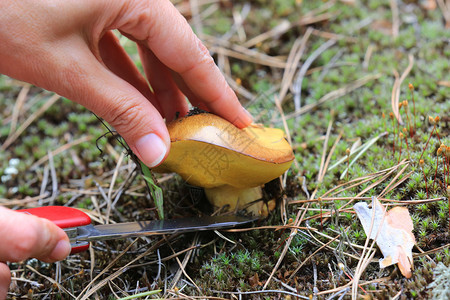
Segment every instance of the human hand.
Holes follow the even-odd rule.
[[[1,239],[0,244],[0,298],[5,300],[11,279],[10,271],[5,262],[18,262],[33,257],[45,262],[52,262],[64,259],[70,253],[71,249],[70,243],[68,237],[64,231],[49,220],[11,210],[0,206],[0,235]]]
[[[69,0],[63,1],[1,0],[0,5],[0,72],[55,92],[84,106],[107,121],[125,140],[135,154],[149,167],[157,166],[167,156],[170,145],[170,139],[163,119],[172,120],[177,114],[184,115],[188,109],[184,94],[194,106],[213,112],[230,121],[240,128],[251,124],[251,117],[239,103],[235,94],[228,85],[205,47],[195,35],[184,18],[168,0],[138,0],[134,1],[120,0]],[[115,28],[137,43],[145,73],[153,91],[149,87],[145,78],[141,75],[112,32]]]

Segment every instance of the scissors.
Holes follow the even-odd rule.
[[[93,225],[91,219],[87,214],[76,208],[61,206],[46,206],[19,210],[17,211],[48,219],[64,230],[69,237],[72,247],[71,254],[82,252],[89,248],[89,242],[93,241],[117,239],[132,237],[182,233],[213,230],[225,229],[250,224],[259,218],[253,217],[243,217],[234,215],[226,216],[206,216],[199,218],[186,218],[162,220],[158,220],[131,222],[100,225]]]

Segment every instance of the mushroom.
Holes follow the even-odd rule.
[[[292,148],[286,140],[283,130],[253,125],[243,129],[239,129],[229,122],[211,113],[202,112],[177,119],[167,124],[171,140],[171,150],[166,160],[153,170],[160,173],[176,172],[189,184],[204,188],[206,196],[215,207],[222,207],[227,205],[231,208],[241,209],[245,208],[254,214],[268,214],[266,207],[262,201],[255,201],[262,199],[262,185],[282,175],[290,166],[294,158]],[[273,200],[269,210],[275,209],[275,201]]]

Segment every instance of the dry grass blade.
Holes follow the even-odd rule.
[[[426,256],[430,254],[436,253],[445,249],[450,248],[450,243],[449,243],[442,246],[429,250],[419,254],[415,253],[413,253],[413,257],[416,258]]]
[[[376,137],[373,138],[363,145],[360,152],[358,153],[350,163],[349,165],[344,171],[341,175],[340,179],[342,180],[346,175],[349,170],[350,167],[367,151],[376,141],[382,137],[387,135],[389,133],[385,132],[383,133],[382,133]]]
[[[284,99],[286,95],[293,78],[298,65],[306,47],[306,44],[313,30],[310,26],[308,28],[302,38],[297,38],[292,47],[287,60],[287,66],[284,71],[281,84],[281,88],[278,97],[278,101],[284,102]]]
[[[292,229],[289,238],[286,240],[285,245],[281,254],[268,279],[263,287],[263,290],[265,290],[269,284],[273,276],[274,276],[285,256],[293,239],[297,233],[297,229]],[[305,204],[306,208],[301,215],[301,211],[302,212],[300,209],[297,213],[296,218],[294,222],[294,226],[296,227],[303,222],[303,220],[309,206],[309,203]],[[314,196],[314,192],[311,196],[312,199]]]
[[[360,286],[363,286],[373,284],[379,284],[384,283],[392,278],[388,277],[383,277],[381,278],[380,278],[372,280],[359,283]],[[324,295],[334,293],[348,288],[352,283],[352,281],[340,287],[324,291],[318,293],[317,295]],[[333,298],[327,298],[330,299],[335,299]]]
[[[24,132],[28,127],[31,124],[38,118],[43,114],[60,98],[60,96],[56,94],[55,94],[47,100],[38,110],[28,117],[20,127],[12,134],[8,137],[0,148],[0,150],[5,150]]]
[[[301,108],[301,93],[303,80],[305,76],[307,71],[313,62],[325,51],[329,48],[336,44],[336,40],[329,40],[314,51],[306,60],[302,65],[299,71],[296,79],[292,86],[292,91],[294,95],[294,104],[296,116],[300,116],[299,112]]]
[[[0,205],[7,207],[12,207],[18,205],[22,207],[31,206],[36,206],[32,204],[34,204],[38,201],[43,199],[47,197],[49,193],[46,193],[41,195],[33,197],[27,197],[23,199],[8,199],[0,198]]]
[[[367,247],[369,243],[372,231],[374,227],[375,215],[375,209],[373,209],[371,218],[371,222],[369,232],[366,233],[366,240],[364,246],[364,248],[357,266],[355,272],[352,284],[352,299],[358,299],[357,294],[359,279],[368,264],[372,259],[376,252],[377,251],[372,251],[373,247],[375,243],[378,232],[377,232],[376,236],[371,245],[369,249]],[[374,206],[374,200],[372,200],[372,206]],[[384,222],[384,216],[382,220]]]
[[[391,95],[391,105],[393,113],[398,123],[402,125],[403,123],[402,119],[399,113],[399,76],[398,71],[394,69],[393,71],[394,77],[395,77]]]
[[[304,264],[310,260],[308,259],[310,259],[321,250],[326,247],[331,243],[339,238],[341,234],[337,235],[337,236],[321,246],[304,260],[302,262],[293,272],[290,276],[288,280],[292,280],[297,272],[301,269]]]
[[[383,197],[386,194],[396,186],[400,183],[402,182],[409,177],[412,173],[413,172],[409,173],[409,176],[407,176],[404,178],[398,183],[394,185],[394,184],[398,178],[399,177],[400,177],[409,165],[409,161],[396,175],[391,181],[379,195],[379,197]]]
[[[330,135],[333,122],[332,118],[329,122],[323,145],[323,149],[319,171],[317,177],[317,182],[320,183],[322,182],[324,177],[326,173],[326,168],[325,164],[326,160],[327,147]],[[332,153],[329,153],[331,154],[327,157],[330,157]]]
[[[405,163],[405,161],[401,161],[400,163],[394,166],[371,174],[365,175],[347,182],[338,185],[327,191],[322,197],[326,197],[338,194],[346,190],[374,179],[380,176],[384,176],[384,175],[392,173]],[[357,197],[353,197],[354,200]]]
[[[437,3],[441,11],[446,22],[446,27],[449,28],[450,28],[450,5],[449,1],[439,0],[437,0]]]
[[[75,299],[76,297],[65,288],[59,283],[52,278],[40,273],[35,269],[29,265],[26,265],[26,268],[30,269],[31,271],[44,278],[50,282],[54,285],[58,287],[59,290],[70,296],[70,297]]]
[[[49,163],[50,173],[52,181],[52,193],[49,199],[48,200],[51,205],[55,204],[53,203],[55,199],[59,192],[58,187],[58,181],[54,163],[53,156],[52,157],[50,150],[48,153],[49,161]]]
[[[323,30],[313,29],[312,34],[316,36],[319,36],[323,38],[337,40],[337,41],[342,40],[351,43],[356,43],[358,40],[355,38],[334,33],[322,31]]]
[[[203,27],[201,17],[200,18],[199,1],[197,0],[190,0],[189,2],[192,15],[192,20],[193,26],[197,34],[200,35],[203,33]]]
[[[189,261],[194,250],[189,250],[186,254],[182,263],[176,255],[175,258],[180,268],[179,269],[174,277],[173,282],[172,280],[172,285],[171,289],[174,289],[180,279],[182,274],[190,281],[200,294],[202,294],[201,290],[200,289],[191,278],[187,273],[185,269],[187,264]],[[196,236],[193,240],[191,246],[191,248],[195,246],[197,244],[198,236],[197,234]],[[174,254],[176,253],[172,247],[172,246],[169,241],[167,244],[168,244]]]
[[[270,56],[266,54],[259,52],[254,49],[249,49],[245,47],[239,45],[233,44],[225,40],[216,37],[204,35],[203,41],[208,48],[213,52],[245,61],[249,62],[263,65],[278,68],[286,68],[286,62],[281,58]]]
[[[323,180],[324,177],[326,173],[329,169],[328,168],[330,162],[333,154],[337,146],[343,135],[343,132],[341,131],[335,141],[329,153],[325,162],[325,164],[322,170],[321,180]]]
[[[131,248],[138,239],[136,239],[116,257],[111,262],[108,266],[103,269],[83,290],[77,298],[77,300],[86,300],[88,299],[108,282],[116,278],[122,274],[127,268],[130,265],[143,257],[148,255],[158,247],[160,246],[161,242],[156,243],[148,249],[143,253],[139,255],[124,266],[120,268],[115,272],[108,276],[107,278],[100,280],[100,282],[93,286],[97,279],[98,279],[104,274],[111,269],[111,268],[118,260],[121,257]]]
[[[296,234],[297,232],[297,230],[296,229],[292,229],[288,239],[287,238],[285,246],[283,249],[278,260],[271,273],[264,286],[263,285],[263,290],[265,290],[266,289],[275,273],[278,269],[288,250],[290,243],[291,245],[292,240]],[[298,211],[296,219],[296,221],[299,219],[301,211]]]
[[[373,242],[367,253],[366,257],[365,257],[360,260],[361,264],[360,266],[359,263],[355,272],[353,280],[351,281],[352,285],[352,299],[357,300],[355,299],[359,299],[357,295],[358,295],[357,290],[358,292],[358,288],[362,285],[358,282],[362,274],[367,267],[369,263],[371,263],[377,251],[373,250],[374,242]]]
[[[392,16],[392,35],[395,39],[398,36],[399,32],[399,12],[397,2],[397,0],[390,0],[390,5]]]
[[[411,53],[408,57],[409,63],[407,67],[404,71],[400,77],[399,76],[398,72],[394,69],[394,74],[395,78],[391,97],[391,102],[393,113],[400,125],[404,124],[401,117],[399,110],[400,88],[400,87],[402,83],[407,76],[411,70],[414,64],[414,58],[412,54]]]
[[[287,124],[284,112],[279,100],[278,99],[275,95],[275,103],[276,107],[280,114],[286,136],[287,141],[292,145],[292,140],[288,124]],[[298,161],[295,158],[294,163],[294,164],[297,170],[299,167]]]
[[[364,189],[355,196],[358,197],[359,197],[363,195],[370,190],[374,188],[386,180],[396,169],[393,170],[387,173],[381,178],[377,181],[373,183]],[[341,209],[346,207],[355,201],[352,199],[342,206],[341,205]]]
[[[87,135],[89,136],[84,136],[78,139],[64,145],[50,152],[54,156],[55,156],[73,147],[82,143],[87,142],[93,139],[93,136]],[[48,161],[49,157],[50,156],[46,155],[33,164],[30,168],[31,170],[35,170],[41,165],[47,161]]]
[[[357,249],[363,250],[365,248],[364,247],[357,244],[351,243],[348,242],[343,239],[339,239],[339,236],[335,237],[332,237],[324,233],[319,230],[315,230],[314,228],[310,227],[308,229],[309,236],[310,235],[318,244],[326,246],[327,248],[335,251],[336,249],[330,246],[328,246],[328,242],[326,243],[325,243],[317,238],[314,234],[318,234],[317,235],[332,241],[336,241],[336,242],[344,244],[354,248]],[[354,258],[359,259],[359,256],[357,256],[347,253],[343,252],[346,256]],[[344,231],[346,232],[348,229],[347,227]],[[338,234],[341,235],[342,233]]]
[[[362,65],[364,70],[367,71],[370,61],[372,55],[374,50],[375,50],[375,46],[371,44],[367,47],[367,49],[364,58],[363,64]]]
[[[287,32],[291,29],[295,27],[307,26],[312,24],[327,21],[335,15],[331,13],[327,13],[319,14],[332,6],[334,1],[330,1],[317,10],[317,12],[313,11],[302,17],[299,21],[295,22],[291,22],[284,20],[277,26],[270,30],[254,37],[243,44],[244,47],[250,48],[272,37],[281,35]]]
[[[111,215],[112,203],[112,195],[114,190],[114,186],[118,176],[120,167],[125,157],[125,153],[121,151],[121,154],[117,162],[110,184],[107,196],[108,201],[107,202],[106,222],[107,225],[109,223],[109,219]]]
[[[10,131],[7,138],[8,138],[13,134],[16,129],[16,128],[21,111],[24,103],[26,99],[31,86],[31,85],[26,83],[22,88],[17,97],[14,108],[12,113],[11,120]]]
[[[366,144],[362,144],[361,146],[361,140],[359,137],[352,145],[351,149],[350,147],[350,152],[348,155],[344,156],[334,164],[333,165],[329,167],[328,171],[329,171],[335,168],[341,164],[347,161],[347,159],[353,155],[353,154],[358,153],[362,149],[364,148]]]
[[[250,48],[254,46],[259,43],[263,42],[263,41],[273,37],[278,36],[286,32],[291,28],[291,24],[288,20],[284,19],[279,24],[270,30],[259,35],[249,40],[242,45],[245,47]]]
[[[373,75],[368,75],[353,82],[337,90],[331,92],[327,94],[320,98],[317,102],[303,106],[299,111],[286,115],[287,119],[295,117],[303,114],[308,112],[322,104],[323,104],[329,101],[335,100],[363,86],[369,82],[377,79],[381,77],[381,74],[377,74]]]

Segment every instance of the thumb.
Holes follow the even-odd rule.
[[[6,299],[7,294],[11,281],[11,275],[9,267],[4,263],[0,262],[0,299]]]
[[[68,237],[64,231],[49,220],[4,208],[0,206],[0,235],[2,239],[0,250],[0,261],[7,261],[16,262],[33,257],[45,262],[51,262],[64,259],[70,253],[71,247]]]

